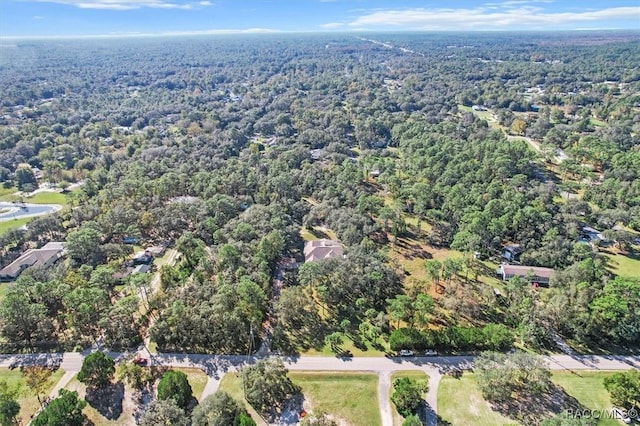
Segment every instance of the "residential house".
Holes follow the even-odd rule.
[[[13,281],[25,270],[31,267],[41,267],[45,268],[50,266],[60,259],[65,253],[63,242],[51,242],[39,249],[30,249],[26,251],[18,258],[0,271],[0,281]]]
[[[136,274],[142,273],[146,273],[150,272],[151,268],[151,266],[146,264],[140,264],[135,267],[131,273],[131,275]]]
[[[310,262],[343,256],[343,246],[339,241],[324,239],[307,241],[304,248],[305,262]]]
[[[529,280],[532,283],[544,286],[548,285],[552,276],[553,276],[554,270],[550,268],[519,265],[501,264],[495,273],[504,281],[507,281],[514,277],[518,277]]]
[[[141,264],[147,265],[151,264],[153,261],[153,255],[147,251],[141,251],[137,253],[133,257],[132,261],[133,265],[143,265]]]

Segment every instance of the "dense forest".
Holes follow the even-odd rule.
[[[631,263],[630,271],[614,269],[612,261],[638,261],[640,222],[640,47],[638,33],[593,33],[295,35],[188,37],[3,42],[0,68],[0,177],[6,193],[28,194],[45,184],[65,192],[68,202],[61,211],[32,219],[25,228],[10,228],[0,235],[0,263],[5,267],[26,250],[54,241],[66,242],[66,258],[51,268],[29,268],[4,290],[0,306],[0,332],[5,350],[86,347],[95,343],[114,349],[135,348],[143,342],[154,342],[159,350],[211,353],[246,353],[257,349],[268,335],[273,348],[291,354],[327,346],[342,352],[345,338],[361,349],[437,349],[452,352],[512,347],[551,348],[564,338],[576,348],[631,350],[640,342],[640,263]],[[555,269],[549,288],[538,288],[518,276],[505,283],[494,277],[503,247],[512,244],[522,247],[521,264]],[[148,246],[163,246],[176,253],[175,261],[155,265],[150,274],[125,273],[135,251]],[[304,262],[304,242],[323,237],[341,241],[345,255],[319,262]],[[602,240],[584,242],[585,226],[599,230]],[[282,266],[289,257],[302,264],[295,269]]]

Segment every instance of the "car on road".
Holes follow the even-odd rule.
[[[426,349],[424,353],[424,356],[437,356],[438,354],[436,350],[430,349]]]
[[[409,350],[404,349],[399,351],[399,355],[402,357],[407,357],[414,356],[414,352],[410,350]]]
[[[133,359],[133,363],[140,366],[146,366],[148,363],[148,359],[146,358],[141,357],[137,357]]]

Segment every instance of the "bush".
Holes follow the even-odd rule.
[[[180,408],[185,409],[187,408],[193,398],[192,389],[188,381],[186,374],[180,371],[169,371],[163,375],[158,384],[158,399],[161,400],[173,399]]]
[[[393,384],[394,391],[391,397],[392,401],[396,407],[397,411],[404,417],[408,417],[415,413],[419,409],[423,402],[422,394],[425,392],[425,386],[410,378],[403,377],[395,380]]]
[[[404,349],[409,349],[420,350],[426,348],[426,339],[422,332],[413,328],[399,328],[394,330],[393,331],[389,338],[390,347],[392,351],[398,351]]]

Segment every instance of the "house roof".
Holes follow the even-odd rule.
[[[136,266],[131,273],[133,274],[142,273],[146,273],[150,271],[150,266],[145,264],[141,264],[141,265]]]
[[[339,241],[323,239],[306,242],[304,250],[305,258],[305,262],[315,261],[342,256],[343,254],[343,249],[342,245]]]
[[[524,277],[531,272],[537,277],[544,278],[549,278],[553,275],[554,271],[553,269],[540,267],[517,265],[513,265],[501,264],[500,267],[502,272],[506,275],[515,275]]]
[[[19,257],[0,271],[0,276],[16,278],[24,270],[30,267],[36,266],[43,266],[47,264],[52,260],[56,260],[64,255],[64,243],[60,242],[51,242],[39,249],[30,249],[26,251]]]

